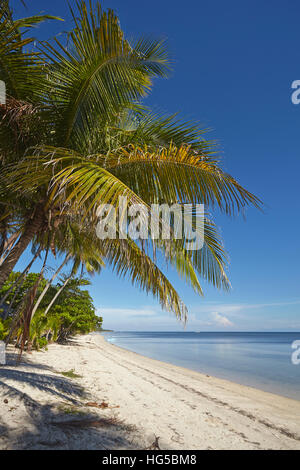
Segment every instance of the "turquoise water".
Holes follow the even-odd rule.
[[[294,351],[290,345],[296,340],[300,340],[300,333],[217,333],[207,332],[203,333],[189,332],[114,332],[105,334],[106,339],[110,342],[127,349],[152,358],[239,383],[300,400],[300,365],[294,365],[291,360],[291,356]]]

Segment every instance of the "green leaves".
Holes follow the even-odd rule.
[[[126,148],[119,148],[115,155],[110,155],[105,158],[105,167],[117,175],[128,185],[131,180],[132,188],[138,192],[148,202],[165,202],[171,204],[176,202],[181,203],[201,203],[212,207],[216,205],[228,215],[232,215],[235,211],[239,211],[245,206],[250,204],[260,208],[261,201],[238,183],[233,177],[222,170],[215,158],[211,157],[210,153],[198,152],[192,149],[190,144],[177,147],[171,143],[168,147],[160,147],[155,149],[151,147],[130,145]]]
[[[138,246],[132,239],[122,240],[111,240],[107,239],[104,243],[104,251],[109,264],[111,264],[115,272],[121,277],[128,277],[134,285],[153,295],[158,299],[162,308],[175,314],[178,319],[185,322],[187,318],[187,309],[174,288],[168,279],[146,253],[138,247]]]
[[[28,46],[32,44],[35,39],[31,37],[25,38],[23,33],[21,33],[20,28],[30,28],[35,25],[48,19],[60,19],[49,15],[35,16],[17,20],[13,20],[8,1],[2,1],[0,8],[0,80],[4,81],[6,85],[7,95],[12,97],[16,100],[22,100],[32,102],[36,101],[36,95],[40,96],[41,80],[45,80],[42,71],[43,61],[38,53],[28,51]]]
[[[138,100],[150,90],[153,76],[165,76],[168,65],[167,53],[163,42],[143,39],[132,45],[125,39],[117,17],[112,10],[104,13],[98,3],[96,13],[90,5],[89,11],[86,3],[82,2],[78,6],[78,14],[72,13],[75,26],[74,30],[69,33],[67,46],[55,39],[55,47],[45,42],[42,50],[50,62],[48,82],[49,105],[55,108],[56,114],[56,144],[74,147],[80,140],[82,133],[92,125],[100,116],[108,118],[113,116],[123,108]]]
[[[47,147],[36,149],[36,155],[29,156],[13,168],[8,178],[16,189],[26,191],[39,191],[44,185],[44,192],[47,196],[47,207],[59,206],[61,211],[71,212],[85,220],[87,216],[90,224],[95,227],[97,222],[96,210],[100,204],[112,204],[117,210],[120,196],[127,196],[129,204],[141,204],[145,210],[145,216],[150,214],[150,203],[161,201],[171,204],[178,201],[182,204],[189,202],[194,204],[203,202],[203,197],[214,197],[215,186],[209,187],[211,182],[210,173],[222,183],[222,177],[225,181],[224,192],[227,188],[226,183],[227,175],[216,169],[216,164],[185,147],[178,149],[171,145],[168,150],[163,148],[151,153],[139,148],[119,149],[115,154],[90,156],[87,159],[68,149]],[[186,248],[187,239],[177,240],[150,240],[152,244],[164,254],[165,259],[175,266],[177,271],[198,293],[203,294],[196,273],[217,287],[228,290],[230,285],[225,270],[227,261],[225,252],[216,228],[212,221],[205,217],[203,221],[204,227],[204,247],[200,250],[188,252]],[[199,172],[202,179],[207,178],[206,186],[210,191],[201,189],[197,173]],[[132,165],[136,167],[134,171],[130,170]],[[34,172],[36,178],[31,178]],[[138,195],[144,196],[145,200]]]

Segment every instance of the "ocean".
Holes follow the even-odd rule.
[[[300,365],[292,364],[292,354],[295,350],[291,345],[296,340],[300,340],[300,333],[294,332],[290,333],[225,332],[116,332],[103,333],[107,340],[116,345],[154,359],[159,360],[231,381],[295,399],[300,400]]]

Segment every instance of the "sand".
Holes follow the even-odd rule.
[[[25,353],[20,364],[16,365],[15,348],[9,347],[6,366],[0,366],[0,449],[169,449],[300,449],[300,402],[198,373],[190,370],[147,358],[110,344],[99,333],[74,338],[71,344],[64,345],[52,344],[46,352]],[[80,377],[67,377],[60,373],[71,370]]]

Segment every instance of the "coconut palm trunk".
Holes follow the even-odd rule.
[[[34,262],[42,251],[42,248],[40,247],[33,257],[32,259],[25,269],[20,275],[17,279],[8,290],[5,294],[0,300],[0,307],[1,307],[13,289],[15,288],[17,293],[17,288],[19,289],[23,283],[24,282],[24,278],[27,274]],[[11,303],[12,305],[13,301],[13,299]]]
[[[41,208],[37,208],[35,212],[33,217],[28,221],[22,234],[17,242],[5,259],[0,267],[0,288],[5,283],[20,257],[33,239],[36,234],[40,231],[43,225],[45,218],[43,210]]]
[[[20,232],[18,231],[14,233],[4,242],[1,252],[0,265],[2,265],[7,253],[12,247],[20,234]]]
[[[20,346],[19,361],[25,346],[26,341],[29,339],[30,330],[30,326],[32,315],[33,307],[39,285],[42,279],[46,265],[47,260],[49,251],[49,243],[45,255],[42,268],[38,278],[34,285],[29,291],[26,296],[24,300],[24,309],[22,314],[23,320],[22,319],[23,326],[23,330],[20,339],[21,340],[16,343]]]
[[[47,314],[56,300],[64,289],[72,277],[72,275],[70,275],[65,281],[63,284],[56,293],[47,307],[45,311],[45,315],[47,315]]]
[[[47,283],[45,287],[36,302],[32,311],[31,318],[32,319],[37,309],[48,290],[51,285],[60,272],[64,266],[68,261],[71,257],[71,256],[69,253],[65,258],[63,262],[56,271],[51,278]]]

